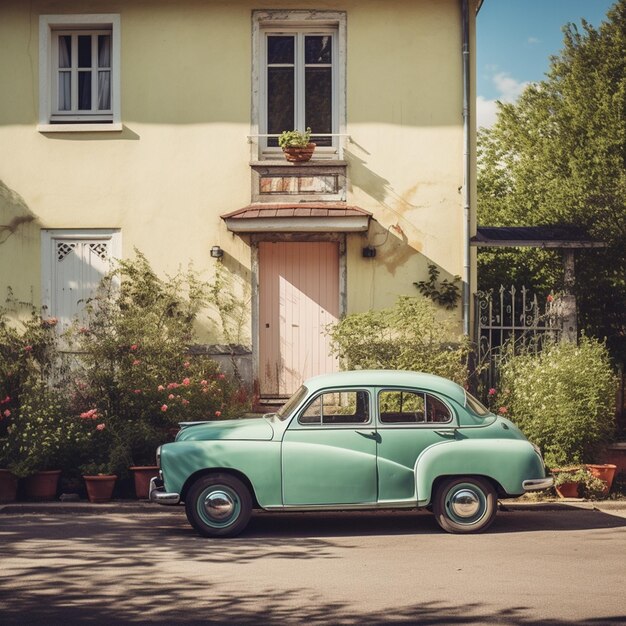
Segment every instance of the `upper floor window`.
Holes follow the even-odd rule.
[[[65,15],[40,17],[40,120],[39,129],[47,132],[62,130],[121,130],[119,85],[120,87],[119,15]]]
[[[267,134],[279,134],[284,130],[298,129],[303,130],[309,127],[313,130],[312,140],[319,146],[333,146],[332,134],[337,131],[336,109],[333,105],[333,86],[336,33],[332,31],[322,32],[304,32],[265,33],[266,60],[265,77],[266,120]],[[277,147],[277,138],[269,137],[266,142],[269,147]]]
[[[260,136],[258,143],[261,156],[270,157],[279,152],[277,135],[286,130],[312,128],[312,139],[317,145],[315,157],[330,158],[337,154],[340,143],[340,135],[345,131],[345,14],[341,12],[297,11],[254,11],[254,37],[256,50],[253,71],[253,93],[258,94],[253,105],[253,122]]]

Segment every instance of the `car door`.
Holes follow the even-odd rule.
[[[282,469],[283,501],[284,505],[342,505],[375,503],[377,499],[377,470],[376,466],[377,438],[372,411],[372,394],[364,389],[333,389],[319,393],[294,417],[285,432],[282,443]]]
[[[416,499],[415,486],[415,464],[418,457],[427,447],[444,442],[450,443],[455,441],[456,418],[452,409],[444,399],[424,390],[400,388],[379,388],[376,395],[379,443],[377,458],[377,467],[379,479],[379,502],[411,500]]]

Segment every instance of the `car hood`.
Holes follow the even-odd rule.
[[[271,440],[273,436],[273,429],[268,420],[261,418],[247,418],[245,419],[199,422],[191,423],[181,423],[181,431],[177,434],[176,441],[220,440]]]

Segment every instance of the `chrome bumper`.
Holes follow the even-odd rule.
[[[523,481],[522,486],[525,491],[530,491],[541,490],[549,488],[553,486],[554,482],[554,478],[552,476],[539,479],[532,479]]]
[[[149,494],[149,498],[151,502],[153,502],[164,505],[177,505],[180,501],[180,494],[173,492],[165,492],[163,481],[158,475],[150,479]]]

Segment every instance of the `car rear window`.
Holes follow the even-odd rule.
[[[466,406],[476,415],[481,417],[485,417],[491,413],[489,409],[484,406],[479,400],[466,391],[465,393],[466,397]]]

